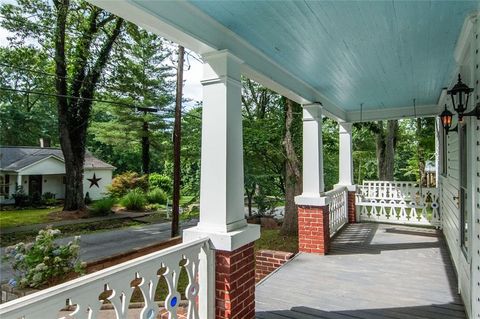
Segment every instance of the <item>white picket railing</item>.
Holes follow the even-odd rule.
[[[368,221],[433,226],[437,228],[441,228],[441,221],[439,211],[439,192],[437,188],[422,188],[411,182],[366,181],[362,185],[357,187],[356,199],[357,217],[357,221]]]
[[[344,187],[340,187],[325,193],[325,196],[329,198],[329,221],[330,237],[331,237],[346,224],[348,223],[348,190]]]
[[[206,291],[206,287],[200,287],[206,282],[212,282],[206,266],[200,264],[212,261],[212,252],[209,247],[209,239],[200,239],[195,241],[184,243],[125,262],[114,266],[38,292],[0,305],[0,319],[24,319],[57,318],[61,310],[63,318],[89,319],[98,318],[104,303],[108,303],[115,309],[115,319],[125,319],[128,315],[130,302],[134,289],[139,288],[143,297],[144,306],[137,318],[148,319],[155,319],[160,310],[158,303],[155,299],[155,292],[160,280],[165,280],[169,292],[163,303],[170,319],[177,319],[177,310],[181,297],[178,287],[180,273],[183,267],[186,271],[189,281],[184,293],[188,303],[187,318],[196,319],[204,316],[210,303],[214,302]]]

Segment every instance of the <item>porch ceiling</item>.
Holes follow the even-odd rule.
[[[328,115],[341,120],[357,119],[361,102],[368,117],[374,118],[378,110],[390,112],[394,118],[413,115],[412,100],[416,98],[417,114],[432,115],[438,112],[437,104],[443,88],[449,86],[455,70],[454,50],[466,17],[480,8],[479,1],[268,1],[202,1],[198,0],[180,1],[124,0],[119,1],[89,0],[94,3],[201,53],[211,50],[227,49],[246,62],[244,74],[301,103],[321,101]]]

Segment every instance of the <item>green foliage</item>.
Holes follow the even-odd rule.
[[[56,194],[49,192],[47,192],[42,194],[42,204],[49,206],[54,205],[55,205],[57,201],[56,198]]]
[[[197,205],[191,205],[191,206],[183,211],[180,215],[180,220],[183,221],[187,221],[193,219],[198,219],[200,214],[199,206]]]
[[[79,260],[79,236],[75,236],[74,240],[65,245],[59,245],[54,241],[60,234],[59,229],[46,229],[40,231],[34,242],[30,244],[19,243],[14,246],[10,246],[5,249],[4,259],[9,262],[12,268],[15,272],[15,279],[12,279],[8,282],[13,286],[38,288],[59,280],[64,276],[72,272],[82,273],[87,265]]]
[[[282,251],[295,253],[298,252],[298,236],[289,236],[281,235],[279,230],[275,229],[273,230],[261,229],[261,237],[255,243],[255,250],[260,250],[264,249],[271,250]]]
[[[153,204],[166,204],[167,199],[167,195],[166,192],[159,188],[153,188],[148,192],[146,196],[148,203]]]
[[[118,198],[122,197],[129,192],[136,189],[140,189],[144,192],[146,192],[148,188],[148,181],[146,175],[141,175],[137,173],[133,172],[125,172],[125,173],[118,175],[113,178],[112,183],[108,188],[108,191],[111,196]]]
[[[337,122],[331,119],[324,117],[322,125],[324,164],[324,176],[325,190],[327,191],[333,189],[335,184],[338,183],[339,166],[339,139],[338,126]]]
[[[149,180],[149,184],[150,188],[158,188],[162,190],[167,194],[171,194],[173,190],[173,183],[172,179],[168,176],[156,173],[151,173],[148,178]]]
[[[136,189],[129,191],[121,200],[120,204],[126,208],[126,209],[134,211],[142,211],[145,207],[147,203],[147,200],[144,191],[141,189]]]
[[[29,196],[25,193],[23,186],[17,186],[14,194],[12,194],[12,198],[14,199],[16,208],[17,207],[24,207],[30,204],[30,200]]]
[[[106,198],[101,199],[94,202],[91,206],[90,213],[94,216],[104,216],[108,215],[112,213],[112,207],[113,207],[115,203],[115,199],[110,197],[106,197]]]

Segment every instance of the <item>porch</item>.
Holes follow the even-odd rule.
[[[105,304],[114,309],[116,318],[126,318],[134,290],[141,291],[144,304],[139,317],[153,319],[165,307],[169,318],[177,318],[180,298],[186,299],[188,318],[251,319],[257,314],[260,318],[464,318],[463,306],[457,293],[461,293],[468,317],[475,318],[480,315],[480,178],[480,119],[470,116],[460,123],[458,131],[447,136],[438,121],[435,132],[439,189],[428,192],[410,185],[375,185],[357,189],[353,176],[352,125],[357,122],[437,116],[448,102],[445,87],[453,87],[458,72],[475,93],[466,109],[473,109],[479,102],[479,1],[449,2],[377,2],[258,2],[240,1],[228,3],[201,1],[88,0],[99,6],[201,54],[204,60],[202,117],[200,219],[198,226],[185,231],[183,244],[138,258],[0,306],[0,315],[6,319],[48,318],[69,306],[73,318],[98,318]],[[299,221],[299,256],[259,285],[255,296],[255,268],[253,243],[260,235],[259,227],[246,224],[244,208],[244,188],[241,85],[243,75],[303,105],[303,193],[296,197]],[[339,122],[339,181],[334,191],[325,192],[322,123],[325,115]],[[392,226],[356,223],[367,220],[397,224],[429,225],[443,229],[457,274],[452,269],[443,240],[436,231]],[[168,295],[160,301],[155,299],[155,292],[161,281],[168,285]],[[187,271],[189,282],[186,288],[180,289],[178,279],[181,271]],[[249,21],[253,13],[257,14],[255,21]]]
[[[377,318],[421,318],[425,319],[466,318],[463,303],[457,292],[457,282],[452,263],[441,231],[432,229],[389,224],[360,223],[346,225],[331,242],[329,255],[323,256],[301,253],[289,262],[258,284],[256,288],[256,317],[260,319],[284,319],[288,318],[305,319],[324,318],[328,319]]]

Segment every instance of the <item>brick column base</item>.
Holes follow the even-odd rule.
[[[215,276],[216,286],[215,307],[216,319],[255,319],[255,259],[253,242],[230,252],[228,251],[216,251],[216,271]]]
[[[355,196],[356,192],[352,191],[349,191],[348,194],[348,222],[351,224],[356,223],[356,207],[355,200],[356,200]]]
[[[328,206],[323,206],[319,207],[313,206],[308,206],[298,205],[299,247],[299,252],[313,253],[323,255],[327,254],[328,252],[330,238],[329,221],[329,210]]]

